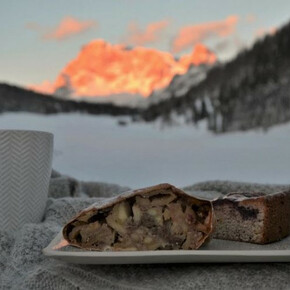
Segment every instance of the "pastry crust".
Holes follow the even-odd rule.
[[[198,249],[210,236],[213,231],[214,221],[213,205],[210,201],[198,198],[188,195],[181,190],[169,184],[160,184],[151,187],[127,192],[115,198],[106,199],[102,202],[96,203],[81,212],[66,225],[63,229],[63,235],[70,245],[90,250],[108,251],[137,250],[193,249]]]

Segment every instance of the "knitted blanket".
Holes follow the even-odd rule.
[[[53,170],[50,184],[49,197],[43,222],[38,224],[26,224],[16,233],[6,232],[0,229],[0,289],[71,289],[204,289],[290,289],[290,263],[224,264],[158,264],[136,265],[73,265],[43,256],[42,251],[62,228],[65,223],[79,211],[102,197],[109,197],[120,193],[128,189],[114,184],[80,182],[72,178],[61,175]],[[221,195],[230,191],[251,190],[270,192],[290,189],[290,185],[265,185],[215,181],[196,184],[184,190],[199,196],[211,197]]]

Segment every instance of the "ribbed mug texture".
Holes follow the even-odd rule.
[[[52,133],[34,131],[0,130],[0,225],[1,229],[14,231],[20,228],[26,223],[36,223],[42,220],[47,200],[49,182],[51,173],[53,146],[53,137]]]

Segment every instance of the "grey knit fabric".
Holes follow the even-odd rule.
[[[185,264],[119,265],[75,265],[62,262],[43,256],[42,249],[47,246],[60,230],[65,223],[79,211],[99,199],[120,193],[127,188],[101,183],[81,183],[74,179],[58,174],[54,172],[51,179],[50,194],[43,222],[38,224],[26,224],[18,233],[9,233],[0,230],[0,289],[138,289],[268,289],[290,289],[290,263],[226,264]],[[246,191],[250,190],[271,192],[290,188],[290,186],[278,186],[225,182],[206,182],[185,188],[188,192],[202,196],[207,194],[213,196],[224,194],[231,191]]]
[[[203,182],[184,188],[184,190],[189,191],[206,191],[204,192],[214,191],[222,194],[222,195],[226,194],[230,192],[244,192],[251,191],[269,193],[277,192],[282,191],[289,191],[290,189],[290,185],[273,185],[269,184],[249,183],[240,182],[220,181],[206,181],[208,182]]]

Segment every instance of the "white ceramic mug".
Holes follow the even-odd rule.
[[[46,132],[14,130],[0,130],[0,229],[3,230],[15,231],[26,223],[37,223],[41,221],[43,217],[48,196],[48,189],[51,172],[53,148],[53,134]]]

